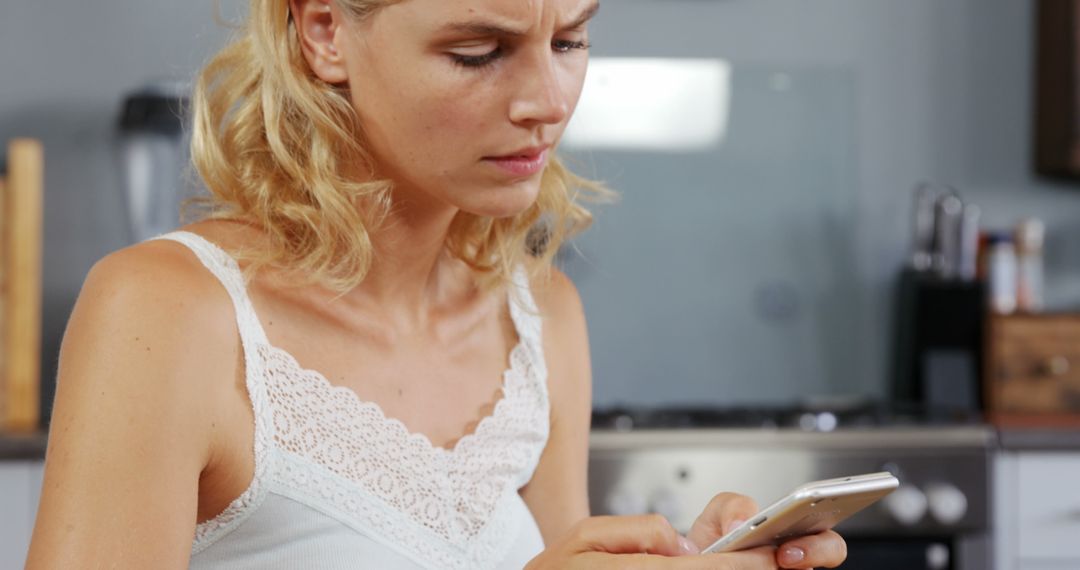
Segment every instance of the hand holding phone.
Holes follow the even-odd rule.
[[[898,487],[899,481],[888,472],[882,472],[807,483],[763,510],[706,548],[702,553],[729,552],[769,545],[777,546],[791,539],[830,530],[840,522],[889,494]]]

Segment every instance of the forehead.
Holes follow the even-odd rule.
[[[419,28],[435,30],[460,24],[481,23],[495,24],[525,32],[563,26],[574,21],[598,4],[598,0],[401,0],[383,8],[386,19],[407,22]]]

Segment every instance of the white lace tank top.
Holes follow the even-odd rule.
[[[549,404],[541,339],[541,322],[523,270],[517,272],[510,296],[510,313],[519,337],[503,377],[502,396],[491,414],[451,449],[434,446],[424,434],[410,433],[402,422],[385,416],[378,404],[362,401],[351,389],[333,386],[320,372],[303,369],[289,353],[270,344],[250,301],[238,264],[222,249],[194,233],[176,232],[157,237],[185,244],[222,283],[234,304],[245,360],[247,389],[254,412],[254,475],[249,487],[218,516],[197,526],[189,566],[196,569],[271,569],[434,568],[445,569],[520,568],[544,547],[536,523],[518,492],[531,478],[549,436]]]

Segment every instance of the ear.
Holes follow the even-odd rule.
[[[341,84],[347,81],[347,73],[345,63],[336,43],[336,39],[343,15],[332,4],[331,0],[290,0],[290,10],[301,48],[307,62],[317,77],[329,84]]]

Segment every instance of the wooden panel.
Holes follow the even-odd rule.
[[[4,387],[3,430],[29,432],[39,428],[40,367],[42,218],[43,182],[43,150],[39,141],[18,138],[10,143],[8,151],[8,174],[3,194],[3,214],[0,223],[3,236],[2,259],[3,302],[2,323],[2,376]]]
[[[993,418],[1005,418],[1013,414],[1017,420],[1027,414],[1034,424],[1042,419],[1049,423],[1080,423],[1080,315],[1066,314],[1062,315],[1021,315],[992,317],[988,322],[986,376],[985,380],[987,413]],[[1013,421],[1003,421],[999,423],[1026,423]]]
[[[1036,63],[1035,68],[1035,113],[1034,122],[1036,170],[1042,174],[1057,177],[1080,178],[1080,0],[1038,0],[1037,5]]]
[[[3,324],[5,320],[7,280],[5,259],[6,253],[6,238],[4,234],[5,204],[4,198],[7,194],[6,172],[0,169],[0,432],[7,432],[7,421],[9,404],[8,385],[6,378],[6,362],[5,353],[7,349],[4,342],[4,329]]]

